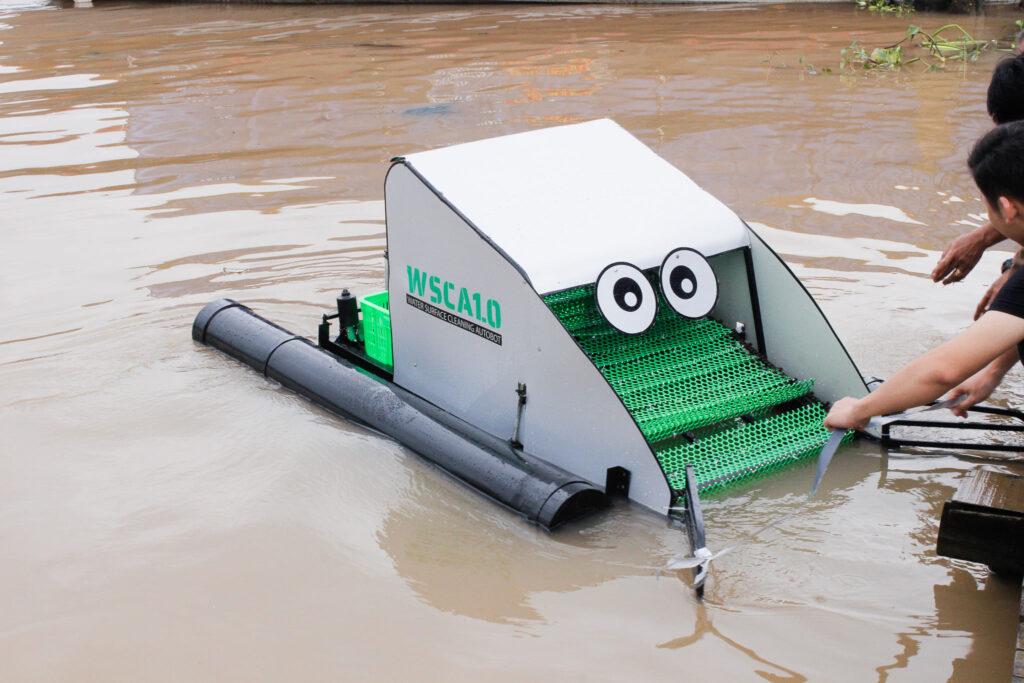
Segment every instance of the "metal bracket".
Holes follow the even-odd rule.
[[[687,502],[686,509],[686,526],[692,555],[696,556],[698,550],[706,548],[705,532],[703,519],[693,466],[692,464],[685,464],[685,473],[686,495]],[[704,567],[698,566],[693,569],[695,579],[694,588],[698,597],[703,599],[706,571]]]
[[[516,393],[518,396],[513,434],[510,440],[510,445],[516,449],[522,449],[523,445],[520,441],[519,436],[524,407],[527,401],[527,388],[525,383],[518,383]]]
[[[614,466],[606,470],[606,476],[605,493],[609,496],[619,496],[628,498],[631,479],[631,471],[621,466]]]
[[[979,422],[960,422],[936,420],[934,421],[907,419],[893,421],[882,426],[880,441],[883,446],[895,448],[906,447],[929,447],[933,448],[982,450],[1012,452],[1024,452],[1024,445],[984,443],[957,442],[923,439],[903,439],[892,437],[891,427],[904,426],[966,430],[977,430],[1024,433],[1024,413],[1017,410],[992,406],[979,406],[972,406],[967,412],[1000,415],[1016,419],[1020,424],[1003,424]]]
[[[393,372],[379,364],[365,354],[365,348],[362,342],[354,341],[347,339],[344,333],[340,333],[336,339],[331,340],[330,320],[340,318],[338,313],[323,314],[321,322],[318,326],[318,346],[325,351],[358,367],[390,381],[393,380]]]

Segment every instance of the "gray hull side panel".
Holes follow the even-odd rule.
[[[630,499],[664,515],[672,495],[664,475],[638,427],[592,362],[585,356],[520,272],[403,164],[391,168],[385,186],[389,258],[389,282],[395,383],[500,438],[510,439],[515,425],[518,382],[527,384],[527,400],[520,428],[520,439],[526,451],[603,487],[608,467],[623,466],[632,473]],[[406,304],[410,286],[407,269],[411,266],[501,303],[501,346]]]
[[[710,315],[730,328],[735,328],[737,323],[743,323],[747,331],[747,341],[756,349],[755,318],[751,300],[744,251],[738,250],[711,257],[709,261],[714,268],[719,284],[719,300]]]
[[[783,261],[752,229],[751,248],[766,347],[765,351],[768,360],[792,377],[799,379],[815,378],[814,394],[824,401],[833,402],[845,396],[861,397],[869,393],[860,372],[811,295]]]

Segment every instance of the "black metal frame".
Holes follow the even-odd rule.
[[[687,501],[686,510],[686,527],[690,545],[691,555],[695,555],[697,550],[706,547],[704,524],[693,465],[685,464],[686,497]],[[702,598],[704,591],[704,577],[698,583],[695,579],[701,575],[701,567],[697,565],[694,569],[695,582],[694,587],[698,598]]]
[[[1024,444],[1018,445],[943,441],[935,440],[915,440],[894,438],[891,434],[891,428],[897,426],[907,426],[970,430],[979,430],[1024,433],[1024,412],[1007,408],[977,405],[970,408],[968,412],[1006,416],[1017,420],[1022,424],[1002,424],[979,422],[959,422],[940,420],[930,421],[926,420],[906,419],[896,420],[882,426],[880,442],[884,446],[898,449],[902,447],[925,447],[949,449],[967,449],[1012,452],[1024,452]]]
[[[766,344],[761,314],[759,297],[756,283],[754,266],[751,249],[749,245],[743,248],[743,254],[747,279],[749,295],[753,312],[755,331],[755,337],[757,348],[764,358],[767,358]]]
[[[393,373],[386,368],[369,357],[365,352],[365,346],[360,342],[354,342],[346,338],[343,329],[335,340],[330,339],[330,319],[337,318],[337,314],[330,315],[325,314],[318,328],[318,346],[328,352],[351,363],[356,366],[388,381],[393,381]]]

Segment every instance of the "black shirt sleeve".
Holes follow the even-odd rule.
[[[997,294],[989,309],[1006,313],[1019,317],[1024,318],[1024,266],[1013,272],[1007,281]]]

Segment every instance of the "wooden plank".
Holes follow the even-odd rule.
[[[1024,478],[986,470],[974,470],[965,476],[953,498],[946,502],[943,508],[936,548],[938,555],[987,564],[994,572],[1006,574],[1020,574],[1024,573],[1024,532]]]
[[[996,509],[1004,512],[1024,515],[1024,477],[1020,477],[986,470],[973,470],[966,475],[952,498],[954,502],[966,505]]]
[[[1024,683],[1024,586],[1022,586],[1022,595],[1020,603],[1018,636],[1017,638],[1013,670],[1012,683]]]

